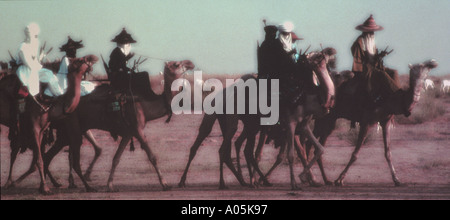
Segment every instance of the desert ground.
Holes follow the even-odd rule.
[[[361,149],[357,162],[350,168],[343,187],[329,186],[315,187],[301,185],[302,190],[294,191],[290,190],[289,168],[286,161],[276,169],[269,179],[274,187],[261,187],[254,189],[240,186],[238,182],[229,169],[225,167],[225,181],[229,190],[218,190],[219,176],[219,159],[218,152],[222,139],[220,129],[217,122],[211,135],[205,140],[192,164],[187,179],[186,188],[178,188],[178,183],[187,162],[190,148],[196,138],[202,115],[176,115],[168,125],[164,118],[148,123],[145,132],[152,149],[157,155],[159,166],[168,183],[172,186],[172,191],[162,191],[158,178],[145,153],[137,144],[136,151],[132,152],[128,150],[124,153],[115,175],[114,184],[118,192],[108,193],[106,185],[114,154],[118,145],[107,132],[94,130],[94,134],[103,149],[103,153],[94,169],[91,185],[99,191],[95,193],[87,193],[78,177],[75,177],[78,189],[68,189],[68,172],[69,168],[67,151],[59,153],[52,163],[50,169],[64,186],[60,188],[52,188],[53,195],[43,196],[38,193],[39,175],[37,171],[13,189],[1,188],[1,200],[11,200],[34,199],[39,200],[54,199],[87,200],[91,199],[170,200],[295,200],[311,199],[315,200],[368,199],[393,199],[450,200],[450,95],[432,91],[430,95],[425,95],[419,106],[413,111],[413,115],[407,119],[397,116],[395,126],[392,130],[391,143],[392,159],[400,180],[405,186],[395,187],[385,158],[381,132],[377,133],[374,127],[367,144]],[[339,120],[337,129],[328,140],[324,157],[325,170],[330,180],[335,180],[348,162],[354,147],[350,142],[355,132],[349,131],[350,123],[344,120]],[[1,186],[6,183],[9,168],[10,156],[9,142],[7,138],[8,130],[5,126],[1,128]],[[265,173],[275,161],[278,150],[269,143],[264,149],[260,166]],[[29,168],[32,153],[28,151],[19,155],[14,168],[14,180]],[[85,139],[82,149],[82,169],[86,169],[94,154],[93,149]],[[430,112],[429,108],[439,108],[441,112],[431,118],[420,116]],[[241,164],[247,183],[248,174],[243,153],[241,152]],[[318,180],[322,182],[319,168],[315,165],[312,170]],[[295,171],[298,175],[303,169],[298,159],[295,165]],[[235,137],[241,133],[241,125]]]

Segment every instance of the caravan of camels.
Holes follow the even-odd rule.
[[[134,150],[134,140],[138,141],[148,160],[156,172],[160,185],[164,191],[172,189],[159,166],[156,152],[152,151],[143,129],[153,121],[167,116],[166,124],[170,122],[173,114],[179,114],[178,106],[196,110],[191,103],[191,86],[201,91],[203,117],[195,140],[190,149],[188,160],[178,185],[185,188],[190,166],[203,142],[211,133],[214,123],[218,121],[223,139],[219,151],[219,189],[226,189],[224,169],[225,164],[240,184],[247,187],[272,186],[268,178],[287,156],[289,165],[290,189],[295,190],[300,189],[295,178],[295,161],[297,155],[303,166],[303,171],[297,176],[302,183],[318,186],[311,169],[317,162],[326,185],[342,186],[348,170],[355,162],[370,129],[379,124],[382,129],[385,157],[395,186],[402,186],[392,162],[389,140],[391,123],[395,115],[409,116],[420,99],[422,89],[434,88],[433,82],[427,79],[428,73],[438,65],[434,59],[409,66],[409,88],[401,88],[397,71],[385,66],[382,59],[392,52],[386,49],[379,51],[375,44],[375,32],[382,30],[371,15],[364,23],[355,28],[361,32],[351,49],[354,60],[352,70],[337,72],[335,66],[337,51],[330,47],[308,53],[309,48],[302,52],[294,42],[304,40],[294,33],[294,25],[290,22],[277,25],[267,25],[264,19],[265,41],[257,48],[258,74],[244,75],[226,88],[221,85],[211,86],[219,80],[196,78],[192,84],[186,79],[186,73],[195,69],[194,63],[188,60],[166,62],[160,75],[152,79],[147,72],[139,71],[139,65],[149,59],[142,56],[132,62],[134,55],[130,46],[137,41],[124,29],[111,41],[117,44],[107,61],[101,56],[89,55],[80,58],[76,56],[77,50],[84,47],[81,41],[75,41],[69,37],[67,43],[59,48],[67,54],[60,61],[44,63],[44,58],[51,51],[39,46],[39,26],[33,22],[25,28],[25,39],[16,55],[12,54],[10,63],[3,63],[0,81],[0,123],[8,128],[8,138],[11,151],[9,173],[5,188],[18,187],[21,182],[38,169],[40,177],[39,192],[45,195],[53,193],[47,182],[47,176],[55,188],[63,186],[50,171],[49,167],[53,159],[65,146],[69,146],[69,187],[75,187],[72,168],[83,183],[87,192],[97,191],[90,184],[94,167],[102,152],[102,143],[98,143],[92,130],[103,130],[115,140],[120,139],[112,163],[107,184],[108,192],[117,191],[113,183],[116,170],[127,146]],[[359,123],[359,134],[350,160],[335,182],[329,181],[325,172],[326,162],[322,159],[327,139],[336,127],[336,121],[341,118],[349,120],[352,125]],[[29,149],[33,152],[30,169],[15,181],[12,176],[14,164],[19,153]],[[272,140],[280,152],[267,174],[260,167],[262,147]],[[84,136],[95,149],[95,156],[83,174],[80,150]],[[108,80],[88,81],[86,76],[101,59]],[[241,147],[245,141],[244,153],[250,181],[245,180],[241,166],[240,156]],[[233,139],[241,121],[244,129],[235,143],[237,166],[233,163],[232,154]],[[441,89],[448,92],[450,86],[446,81]],[[312,146],[315,154],[305,153]],[[205,88],[209,88],[209,94],[203,98]],[[161,92],[155,92],[155,87],[162,87]],[[273,123],[263,119],[275,118]],[[259,132],[259,143],[255,142]],[[46,151],[46,145],[52,147]]]

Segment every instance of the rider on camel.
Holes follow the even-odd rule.
[[[391,95],[400,90],[400,88],[397,70],[391,69],[383,66],[380,62],[383,57],[387,55],[386,51],[379,53],[375,43],[375,37],[374,32],[383,30],[383,27],[376,24],[372,14],[363,24],[357,26],[356,29],[362,31],[362,33],[352,45],[351,50],[353,57],[353,65],[352,70],[355,74],[355,77],[359,78],[364,84],[366,91],[375,104],[381,101]]]

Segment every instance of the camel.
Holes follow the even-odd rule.
[[[35,143],[34,149],[34,154],[36,158],[36,164],[41,178],[41,182],[39,190],[43,195],[51,194],[51,191],[47,185],[44,172],[44,166],[41,149],[41,143],[43,139],[44,131],[49,127],[51,122],[57,120],[65,118],[73,112],[74,112],[78,105],[80,100],[80,90],[81,80],[84,74],[92,69],[92,65],[98,61],[97,57],[93,55],[89,55],[82,58],[76,58],[72,60],[69,68],[68,81],[68,88],[65,94],[49,104],[48,106],[38,103],[34,97],[27,96],[27,100],[26,111],[29,115],[30,121]],[[91,189],[81,174],[80,163],[74,165],[74,169],[83,181],[87,189]],[[71,151],[77,152],[72,148],[71,146]]]
[[[16,117],[11,114],[15,97],[13,92],[18,90],[19,80],[16,74],[13,75],[9,75],[5,77],[0,80],[0,124],[4,125],[9,128],[14,127],[12,117]],[[18,139],[12,133],[16,132],[10,129],[10,135],[9,135],[11,151],[10,160],[10,166],[8,178],[5,187],[7,187],[12,184],[12,175],[13,165],[15,161],[17,155],[20,149],[18,145]]]
[[[44,165],[44,170],[46,175],[48,175],[54,187],[58,188],[62,186],[62,185],[52,174],[48,169],[49,165],[47,161],[51,161],[51,160],[60,150],[56,151],[56,149],[61,149],[64,147],[69,145],[65,126],[64,124],[58,124],[60,125],[53,128],[57,129],[57,133],[56,140],[54,144],[59,147],[53,147],[47,152],[43,155]],[[91,174],[96,163],[100,156],[101,156],[102,150],[97,142],[95,138],[90,130],[83,132],[83,136],[90,142],[94,149],[95,154],[94,157],[90,163],[89,166],[84,175],[84,179],[87,181],[91,181]],[[11,161],[10,172],[7,183],[5,184],[5,188],[12,188],[19,184],[26,178],[31,174],[36,171],[35,162],[31,164],[30,168],[15,181],[12,180],[12,173],[13,165],[15,161],[17,155],[20,149],[18,148],[12,148],[11,155]],[[72,172],[73,168],[72,164],[72,158],[69,153],[69,176],[68,180],[69,184],[69,189],[77,188],[74,179]],[[36,154],[33,154],[33,161],[37,160]],[[46,143],[44,141],[42,145]],[[61,122],[55,122],[58,123],[63,123]]]
[[[15,101],[15,94],[20,83],[16,75],[12,74],[2,80],[0,84],[0,102],[2,107],[0,117],[1,118],[0,123],[10,128],[14,122],[10,119],[17,116],[10,116],[11,112],[16,112],[17,101]],[[15,181],[12,178],[14,164],[18,154],[22,147],[22,151],[27,149],[34,149],[30,146],[22,146],[18,146],[17,135],[11,134],[9,135],[11,152],[10,159],[10,166],[9,173],[5,188],[11,188],[23,181],[26,177],[33,173],[36,169],[35,163],[37,159],[36,155],[34,155],[30,168],[26,173],[22,175]],[[90,174],[96,161],[99,157],[101,153],[101,149],[90,131],[87,131],[84,135],[87,140],[93,145],[95,152],[95,156],[88,169],[85,176],[88,181],[90,178]],[[46,68],[50,69],[54,72],[58,70],[59,61],[43,64]],[[57,139],[56,144],[67,139],[63,136],[63,132],[58,132],[64,128],[60,128],[57,133]],[[69,188],[75,188],[72,173],[69,171]],[[61,187],[62,185],[55,180],[49,172],[50,179],[55,187]],[[40,145],[46,145],[45,141]],[[16,63],[14,59],[12,63]]]
[[[306,167],[308,163],[308,155],[305,148],[306,136],[301,132],[302,128],[298,125],[294,133],[296,134],[294,146],[297,154],[300,159],[303,166]],[[255,155],[255,159],[258,164],[262,156],[262,150],[265,144],[269,144],[272,139],[270,138],[268,132],[270,131],[262,126],[260,132],[258,144],[256,148]],[[284,160],[285,154],[285,145],[281,142],[275,140],[275,148],[280,148],[279,153],[276,160],[274,164],[269,170],[263,178],[262,176],[257,183],[260,183],[267,179],[279,164]],[[353,77],[354,76],[353,72],[349,71],[344,71],[340,72],[332,71],[330,74],[332,79],[335,86],[336,87],[340,85],[345,81]],[[252,128],[247,128],[244,124],[244,130],[235,142],[236,153],[238,169],[238,173],[242,173],[240,163],[240,158],[239,153],[243,143],[247,138],[247,130]],[[302,178],[302,182],[306,181],[312,186],[317,187],[321,185],[316,182],[313,175],[311,174],[308,180]],[[335,56],[328,61],[328,69],[336,68],[334,65],[336,61]],[[317,109],[316,117],[320,117],[321,109]],[[308,55],[311,56],[318,52],[313,52]],[[310,103],[306,105],[313,105]]]
[[[91,94],[82,98],[78,108],[70,122],[64,122],[70,124],[68,131],[73,137],[70,144],[81,145],[81,133],[90,129],[98,129],[112,132],[118,134],[122,138],[114,157],[110,174],[107,185],[109,192],[115,191],[113,184],[113,179],[115,171],[120,161],[121,156],[129,142],[135,137],[140,143],[142,148],[146,153],[150,162],[154,167],[158,175],[160,183],[165,191],[171,189],[165,180],[157,164],[157,159],[151,150],[148,143],[145,138],[144,130],[146,122],[160,118],[171,114],[171,100],[175,94],[171,90],[171,85],[173,81],[181,77],[188,70],[193,70],[194,64],[190,61],[186,60],[177,62],[174,61],[166,63],[164,74],[165,84],[163,93],[159,95],[153,94],[150,100],[145,95],[137,92],[132,96],[127,97],[127,102],[124,106],[124,112],[128,113],[124,115],[125,121],[118,118],[114,118],[110,115],[105,115],[109,110],[111,88],[107,85],[100,86]],[[56,145],[48,152],[52,152],[46,160],[46,166],[48,167],[54,155],[62,149],[63,145]],[[79,161],[79,153],[73,155],[73,162]],[[119,124],[114,123],[119,120]]]
[[[350,167],[357,159],[357,155],[364,142],[370,128],[374,127],[379,122],[382,128],[383,140],[385,151],[385,155],[391,174],[395,186],[401,186],[402,184],[397,176],[396,172],[391,160],[391,155],[389,143],[389,137],[390,133],[389,126],[391,125],[394,115],[405,114],[405,108],[410,113],[420,98],[420,93],[423,87],[425,79],[430,71],[438,65],[434,59],[426,62],[414,65],[409,65],[410,71],[409,88],[406,90],[401,90],[388,98],[377,106],[373,108],[368,107],[361,109],[354,107],[359,105],[355,96],[357,92],[349,88],[355,83],[351,80],[344,83],[337,89],[336,106],[327,117],[320,118],[315,121],[315,126],[314,133],[319,139],[322,145],[325,145],[327,139],[334,129],[337,118],[344,118],[355,121],[360,123],[360,129],[356,146],[353,152],[350,160],[334,184],[340,186],[344,185],[343,181]],[[324,181],[328,183],[330,182],[325,175],[320,158],[318,162],[321,169]]]
[[[265,185],[271,185],[262,173],[254,157],[253,153],[255,142],[255,137],[260,129],[260,124],[259,116],[246,114],[242,115],[233,114],[221,115],[214,114],[210,115],[205,115],[200,126],[197,138],[190,150],[189,160],[179,183],[179,187],[185,187],[188,170],[201,144],[210,133],[216,120],[218,120],[223,134],[223,141],[219,151],[220,163],[220,176],[219,189],[227,189],[223,176],[223,164],[225,163],[243,187],[247,185],[243,179],[242,174],[235,169],[231,161],[231,141],[237,129],[238,121],[241,120],[246,128],[243,132],[247,140],[246,146],[244,152],[250,176],[250,187],[254,182],[252,168],[262,177]],[[283,143],[287,144],[288,148],[291,176],[291,185],[293,189],[298,189],[293,176],[293,155],[291,149],[293,146],[293,140],[294,136],[291,131],[299,124],[301,127],[311,139],[315,139],[308,125],[309,120],[312,118],[313,114],[320,112],[324,115],[324,108],[319,103],[319,99],[310,96],[307,104],[297,107],[293,111],[286,107],[281,106],[281,124],[286,125],[285,130],[290,132],[285,136],[290,138]],[[328,73],[326,66],[328,60],[337,52],[331,48],[326,48],[325,50],[310,57],[310,62],[320,81],[326,98],[325,108],[331,107],[331,99],[334,94],[334,86]],[[306,173],[312,165],[317,159],[315,159],[305,166]],[[251,75],[242,76],[243,81],[250,79],[256,79]],[[320,151],[323,147],[316,140],[317,147]],[[224,96],[226,88],[222,93],[217,93]],[[239,148],[236,153],[239,154]]]
[[[442,82],[441,89],[443,93],[448,93],[450,90],[450,80],[443,80]]]
[[[424,82],[424,89],[426,90],[430,89],[434,89],[435,88],[435,84],[434,84],[433,80],[429,79],[426,79]]]

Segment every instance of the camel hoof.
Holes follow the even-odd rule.
[[[52,183],[55,188],[61,188],[62,186],[62,184],[58,182],[57,183],[56,181]]]
[[[326,186],[333,186],[334,185],[333,182],[332,182],[328,180],[324,181]]]
[[[257,183],[255,182],[250,184],[249,183],[248,188],[253,189],[257,189],[259,187]]]
[[[399,182],[400,181],[396,181],[395,183],[394,181],[395,187],[406,187],[407,185],[407,184]]]
[[[107,191],[108,192],[110,193],[119,192],[119,190],[115,189],[111,183],[108,183],[107,188],[108,188]]]
[[[239,184],[243,187],[247,187],[253,185],[251,184],[247,184],[246,182],[242,182]]]
[[[314,181],[312,181],[308,184],[312,187],[314,187],[318,188],[323,186],[323,185]]]
[[[164,184],[163,187],[163,191],[169,191],[173,188],[172,187],[166,184]]]
[[[85,189],[87,190],[85,191],[92,193],[98,192],[99,191],[91,187],[89,187]]]
[[[5,184],[4,188],[8,189],[12,189],[16,187],[16,186],[15,182],[11,181],[9,181]]]
[[[263,186],[268,187],[273,187],[273,183],[272,185],[271,183],[267,181],[263,181]]]
[[[113,187],[108,187],[107,192],[110,193],[115,193],[120,191],[118,190]]]
[[[291,190],[293,191],[297,191],[304,190],[296,184],[294,184],[293,186],[292,184]]]
[[[344,185],[342,180],[336,180],[334,183],[335,186],[339,186],[340,187],[344,186]]]
[[[186,188],[186,184],[184,182],[180,182],[178,185],[179,188]]]
[[[222,185],[220,187],[219,185],[219,190],[227,190],[230,188],[226,187],[228,186]]]
[[[46,186],[41,186],[39,190],[40,194],[44,195],[46,196],[51,195],[53,194],[51,190]]]
[[[77,189],[78,187],[76,184],[72,183],[70,184],[69,184],[68,188],[71,189]]]
[[[266,187],[271,187],[274,185],[272,184],[268,181],[268,180],[261,177],[258,181],[258,184],[263,186]]]

